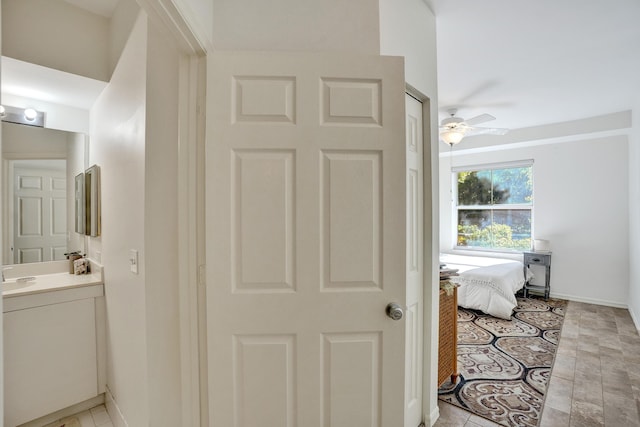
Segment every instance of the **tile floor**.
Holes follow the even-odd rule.
[[[104,405],[100,405],[91,409],[87,411],[84,411],[78,414],[77,415],[82,427],[114,427]]]
[[[539,427],[581,427],[600,426],[611,427],[640,426],[640,337],[627,310],[570,301],[568,305],[543,412]],[[495,427],[497,424],[446,403],[440,402],[440,417],[433,427]],[[82,427],[113,427],[106,408],[102,405],[75,415],[79,418]]]
[[[101,405],[84,411],[74,415],[80,421],[81,427],[114,427],[104,405]],[[45,427],[54,426],[58,426],[59,424],[57,421],[56,423],[50,424]]]
[[[640,338],[628,310],[570,301],[568,305],[560,340],[539,427],[579,427],[602,426],[611,427],[640,426]],[[499,425],[448,404],[439,401],[440,417],[434,426],[441,427],[490,427]]]

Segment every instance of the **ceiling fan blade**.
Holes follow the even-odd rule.
[[[475,127],[471,127],[466,134],[469,136],[474,135],[480,135],[484,134],[493,135],[504,135],[508,133],[509,129],[501,128],[493,128]]]
[[[495,117],[489,114],[485,113],[466,120],[465,121],[468,125],[472,125],[479,124],[494,120],[496,119]]]

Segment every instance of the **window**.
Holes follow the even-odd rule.
[[[533,204],[532,160],[523,162],[473,167],[463,167],[454,169],[455,210],[457,215],[457,247],[501,251],[519,251],[531,249],[531,231]]]

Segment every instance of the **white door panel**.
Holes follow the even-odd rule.
[[[423,151],[422,103],[406,94],[406,151],[407,159],[406,172],[407,184],[406,188],[407,194],[407,280],[406,303],[407,309],[406,322],[407,326],[406,333],[405,389],[405,427],[415,427],[419,425],[422,419],[423,342],[424,338],[423,323],[423,287],[424,283],[423,266]]]
[[[401,58],[320,54],[287,54],[225,53],[210,55],[208,68],[210,94],[207,110],[206,211],[208,288],[207,292],[210,417],[213,426],[387,427],[404,424],[405,323],[387,318],[384,307],[390,302],[406,302],[405,215],[404,77]]]
[[[56,169],[50,169],[14,167],[13,182],[14,220],[14,228],[13,245],[15,263],[23,263],[61,260],[65,258],[67,238],[66,211],[66,173],[64,168]]]

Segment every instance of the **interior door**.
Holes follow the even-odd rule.
[[[60,260],[65,259],[65,254],[67,247],[66,184],[66,160],[47,160],[42,162],[45,166],[41,168],[37,166],[38,161],[24,161],[27,166],[21,167],[15,166],[13,178],[14,189],[13,198],[14,220],[13,224],[14,236],[13,248],[14,254],[14,263],[25,263]],[[60,167],[50,168],[49,164],[60,163]]]
[[[406,266],[407,270],[406,313],[405,412],[405,427],[416,427],[421,423],[423,412],[422,408],[423,388],[423,348],[424,338],[423,317],[424,313],[423,298],[424,275],[423,270],[423,163],[423,118],[422,103],[408,94],[405,96],[406,106],[406,154],[407,158],[406,169],[407,216],[406,231]]]
[[[394,321],[385,313],[388,303],[405,303],[406,264],[405,257],[405,203],[404,72],[401,58],[326,54],[234,53],[209,55],[206,160],[206,202],[207,322],[210,422],[217,427],[282,426],[318,427],[401,426],[404,418],[405,320]]]

